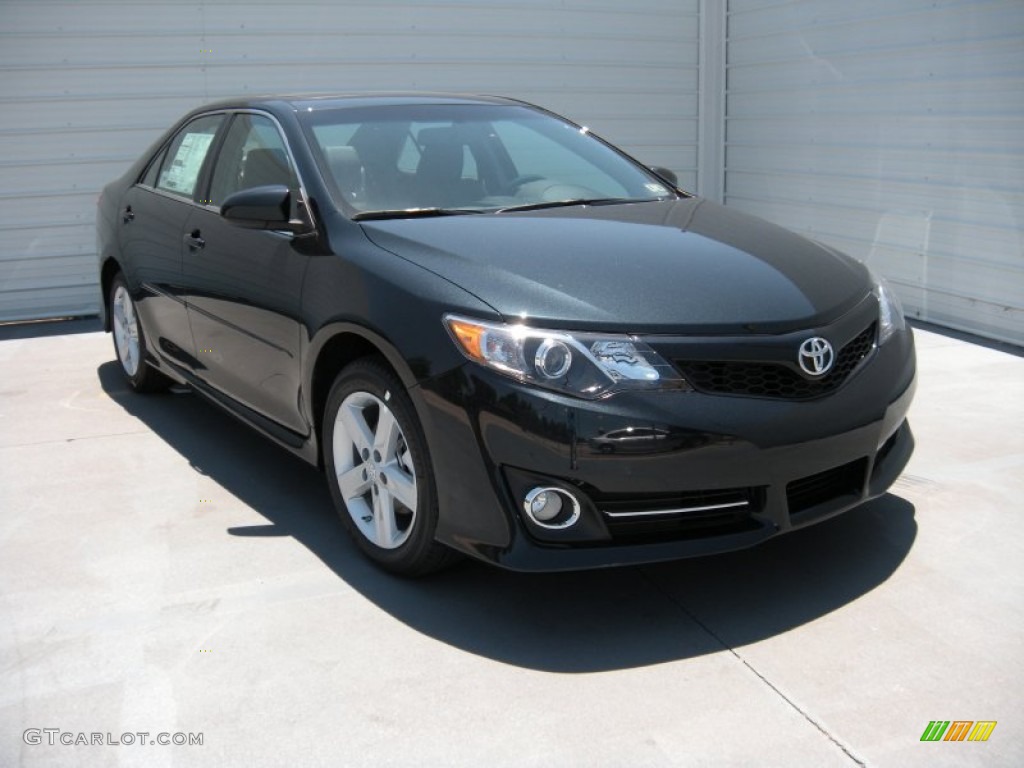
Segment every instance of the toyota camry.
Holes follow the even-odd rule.
[[[738,549],[830,517],[885,493],[908,462],[914,443],[906,418],[915,387],[914,340],[891,288],[863,264],[828,246],[681,190],[671,170],[647,167],[586,129],[543,109],[510,99],[448,95],[365,95],[246,98],[206,105],[184,116],[100,196],[97,226],[103,320],[128,385],[139,392],[184,385],[299,457],[322,468],[341,519],[364,554],[389,571],[416,576],[440,569],[460,553],[516,570],[561,570],[666,560]]]

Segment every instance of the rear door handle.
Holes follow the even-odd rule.
[[[123,215],[123,222],[127,223],[135,219],[135,215],[130,205],[125,208]]]
[[[185,235],[184,238],[185,243],[193,250],[198,250],[205,247],[205,240],[201,237],[201,233],[199,229],[195,229],[190,233]]]

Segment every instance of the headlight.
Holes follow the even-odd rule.
[[[880,347],[896,332],[905,329],[905,320],[901,304],[889,285],[882,277],[871,271],[871,275],[874,282],[873,292],[879,302],[879,326],[878,343]]]
[[[594,399],[612,392],[630,389],[691,389],[685,380],[651,348],[634,337],[623,335],[572,333],[482,321],[446,314],[444,322],[460,351],[471,360],[520,380],[588,399]]]

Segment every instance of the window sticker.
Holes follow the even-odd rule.
[[[170,190],[191,194],[199,174],[200,168],[214,136],[212,133],[190,133],[185,135],[171,163],[163,170],[160,186]]]

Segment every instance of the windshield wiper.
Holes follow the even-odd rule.
[[[607,198],[575,199],[532,203],[505,207],[497,209],[494,213],[537,210],[550,208],[591,205],[604,205],[634,203],[653,202],[667,199],[669,198]]]
[[[603,198],[577,199],[541,202],[498,208],[452,208],[430,207],[398,209],[388,209],[358,212],[351,218],[357,221],[462,215],[469,214],[500,213],[572,206],[621,204],[651,202],[669,199],[660,197],[656,198]]]
[[[463,209],[431,207],[423,208],[389,209],[359,212],[353,215],[352,219],[357,221],[366,220],[377,220],[407,218],[449,216],[453,215],[474,214],[488,212],[488,209]]]

